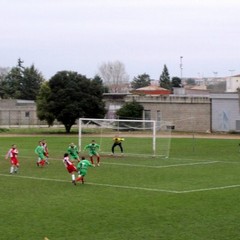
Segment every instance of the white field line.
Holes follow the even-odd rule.
[[[240,186],[240,185],[233,185],[216,187],[199,189],[185,190],[180,191],[176,190],[159,189],[153,188],[147,188],[130,186],[116,185],[109,184],[93,183],[89,182],[85,184],[96,186],[108,187],[115,188],[129,189],[146,191],[155,192],[162,192],[167,193],[180,194],[198,192],[211,191],[215,190],[219,190],[235,188],[239,188]],[[58,179],[45,178],[41,178],[28,176],[15,175],[5,174],[0,174],[0,176],[7,177],[12,177],[28,179],[44,181],[64,182],[66,182],[70,183],[70,181]]]
[[[167,190],[161,189],[148,188],[136,187],[126,186],[118,185],[106,184],[94,183],[88,182],[84,184],[107,187],[117,188],[130,189],[141,190],[157,192],[175,193],[178,193],[178,191]],[[63,180],[59,179],[43,178],[34,177],[28,176],[15,175],[7,174],[0,174],[0,176],[8,177],[12,177],[28,179],[37,180],[47,181],[62,182],[67,182],[71,184],[72,184],[71,181]]]
[[[178,191],[178,193],[186,193],[201,192],[205,191],[220,190],[234,188],[239,188],[240,186],[240,184],[235,185],[224,186],[216,187],[208,188],[198,189],[186,190]]]
[[[143,165],[132,164],[122,163],[115,163],[103,162],[103,164],[114,165],[123,166],[136,167],[153,168],[166,168],[177,167],[186,166],[199,165],[203,165],[217,163],[220,161],[206,161],[208,162],[203,162],[187,163],[179,164],[175,164],[160,166]]]
[[[188,166],[199,165],[203,165],[217,163],[222,162],[220,161],[213,161],[209,160],[209,161],[196,162],[190,163],[183,163],[167,165],[158,166],[154,165],[141,165],[137,164],[123,163],[115,163],[104,161],[99,162],[102,163],[104,165],[112,165],[123,166],[136,167],[153,168],[168,168],[175,167]],[[54,161],[62,161],[61,159],[57,158],[51,158],[50,157],[49,162]],[[31,158],[29,157],[28,157],[26,158]],[[20,160],[21,162],[21,159]]]

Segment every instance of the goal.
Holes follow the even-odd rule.
[[[145,120],[131,120],[109,119],[79,118],[79,150],[83,151],[85,145],[89,144],[94,139],[100,146],[100,153],[103,155],[111,155],[111,149],[113,142],[113,138],[119,137],[124,139],[122,144],[124,151],[124,155],[141,156],[163,157],[168,158],[169,156],[171,140],[171,132],[172,130],[170,122],[163,121]],[[120,154],[120,150],[117,146],[115,149],[115,154],[118,155]]]

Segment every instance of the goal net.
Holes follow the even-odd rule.
[[[121,138],[122,140],[123,153],[127,156],[144,156],[161,157],[168,158],[169,156],[171,140],[171,132],[172,130],[170,122],[149,120],[130,120],[108,119],[101,119],[83,118],[79,118],[79,150],[83,151],[85,146],[93,140],[100,145],[100,155],[112,155],[112,147],[114,138]],[[121,153],[119,146],[114,147],[114,155],[120,155]]]

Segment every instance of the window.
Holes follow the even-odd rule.
[[[161,114],[160,110],[157,110],[157,114],[156,119],[159,123],[161,120]]]
[[[149,110],[144,110],[144,119],[147,120],[151,120],[151,111]]]
[[[157,110],[156,120],[157,122],[157,127],[160,127],[161,115],[161,114],[160,110]]]
[[[236,120],[236,130],[239,131],[240,129],[240,120]]]

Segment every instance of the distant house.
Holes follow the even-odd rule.
[[[144,87],[136,89],[131,91],[132,94],[141,95],[168,95],[172,93],[170,90],[157,86],[155,86],[151,85],[151,86]]]
[[[198,85],[192,86],[188,85],[183,88],[173,88],[173,94],[176,95],[208,95],[209,97],[210,92],[205,85]]]
[[[226,85],[226,92],[237,92],[238,90],[239,88],[240,90],[240,75],[236,75],[234,76],[230,76],[227,78]]]
[[[36,112],[36,105],[34,101],[27,100],[7,99],[0,99],[0,125],[3,126],[11,126],[16,125],[14,126],[27,125],[33,125],[38,123],[40,121],[37,119]]]
[[[33,126],[48,126],[47,122],[39,120],[37,116],[37,107],[35,101],[31,100],[11,99],[0,99],[0,127],[12,127]],[[55,126],[56,124],[58,127],[60,123],[58,121],[54,121]]]

